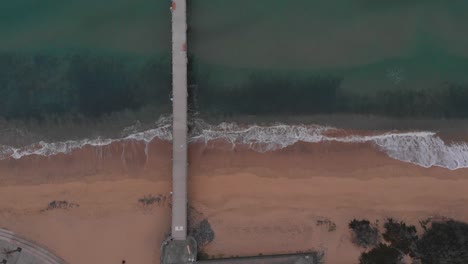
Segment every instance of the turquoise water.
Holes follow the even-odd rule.
[[[338,112],[399,116],[452,117],[467,117],[468,111],[463,102],[468,100],[467,74],[468,64],[468,38],[464,33],[468,28],[468,20],[465,14],[468,9],[468,1],[374,1],[364,0],[346,1],[342,0],[326,1],[314,0],[278,1],[212,1],[191,1],[190,46],[197,71],[191,80],[198,85],[200,109],[210,114],[221,112],[230,115],[240,112],[252,114],[281,113],[308,114]],[[320,83],[324,78],[336,81]]]
[[[60,115],[83,115],[89,118],[126,110],[135,110],[146,105],[170,106],[170,18],[169,3],[164,1],[134,0],[101,1],[81,0],[64,1],[48,0],[42,1],[28,0],[0,2],[0,97],[3,102],[0,106],[0,116],[13,119],[43,118]]]
[[[189,2],[189,32],[191,109],[207,115],[244,115],[348,113],[445,118],[468,117],[468,108],[464,102],[468,100],[468,35],[464,34],[468,28],[468,2],[459,0],[447,2],[436,1],[304,0],[290,1],[278,0],[238,1],[216,0],[194,0]],[[126,110],[136,110],[149,104],[170,108],[170,20],[169,1],[131,0],[97,1],[18,0],[0,4],[0,98],[6,103],[0,104],[0,116],[8,118],[23,118],[75,114],[93,117]]]
[[[167,1],[137,0],[115,0],[111,1],[75,0],[64,1],[52,0],[37,1],[33,0],[19,0],[15,1],[3,1],[0,5],[0,51],[51,51],[90,50],[104,52],[112,52],[147,55],[157,53],[168,53],[170,49],[170,14]]]

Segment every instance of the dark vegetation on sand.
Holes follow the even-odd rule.
[[[416,227],[412,225],[408,225],[403,222],[397,222],[390,218],[384,225],[385,231],[382,235],[385,241],[389,242],[391,246],[403,253],[411,256],[415,256],[415,248],[418,237]]]
[[[207,245],[215,239],[215,234],[208,219],[200,212],[193,207],[189,205],[188,216],[188,232],[189,236],[191,236],[196,240],[198,249],[198,256],[199,260],[207,259],[211,257],[204,251],[205,246]]]
[[[367,248],[368,247],[375,246],[379,241],[379,234],[378,230],[376,226],[371,224],[369,220],[358,220],[354,219],[349,223],[349,227],[352,231],[353,235],[353,243],[359,246]]]
[[[439,222],[432,223],[432,225],[422,236],[417,242],[417,254],[420,258],[423,264],[449,263],[454,264],[459,264],[468,263],[468,224],[452,220],[445,222]]]
[[[376,246],[362,254],[359,260],[361,264],[400,264],[404,255],[410,256],[416,263],[431,264],[449,263],[454,264],[468,263],[468,224],[452,220],[435,222],[426,221],[423,227],[424,233],[420,236],[417,235],[416,227],[402,222],[398,222],[393,219],[388,219],[384,225],[385,232],[381,235],[387,243],[386,244],[380,243]],[[351,229],[355,235],[357,230],[365,230],[369,221],[365,220],[358,221],[354,219],[350,224]],[[361,232],[361,236],[369,237],[369,232]],[[357,225],[361,229],[356,229]],[[354,230],[351,226],[355,227]]]
[[[402,256],[400,252],[396,249],[392,247],[385,244],[379,243],[378,246],[367,252],[362,253],[359,260],[361,264],[397,264],[401,262]]]

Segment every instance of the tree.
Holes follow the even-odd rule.
[[[354,219],[349,223],[349,227],[353,232],[353,242],[359,246],[366,247],[374,246],[375,245],[379,242],[379,238],[378,229],[374,226],[372,226],[368,220],[358,220]]]
[[[397,248],[405,254],[409,254],[414,257],[414,250],[415,244],[418,239],[416,227],[412,225],[407,225],[402,222],[399,223],[390,218],[384,225],[385,233],[383,233],[383,237],[386,241],[390,242],[392,247]]]
[[[397,264],[401,263],[402,257],[401,253],[396,249],[387,245],[380,243],[379,245],[368,252],[362,253],[359,260],[359,264]]]
[[[421,260],[423,264],[464,264],[468,263],[468,224],[451,220],[446,222],[438,222],[432,223],[431,229],[428,229],[417,243],[417,255]]]

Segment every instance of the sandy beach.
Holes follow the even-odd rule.
[[[165,1],[144,0],[82,1],[23,1],[3,1],[0,5],[0,191],[0,229],[6,229],[49,250],[70,264],[154,264],[160,262],[160,246],[173,229],[175,238],[185,238],[185,229],[197,234],[212,229],[215,239],[202,247],[199,256],[214,258],[292,253],[314,251],[319,253],[327,264],[358,264],[360,255],[378,244],[373,238],[368,249],[356,245],[348,224],[355,219],[364,221],[366,235],[378,228],[381,235],[388,218],[408,224],[409,245],[393,245],[387,249],[397,259],[404,253],[429,263],[423,256],[444,258],[461,250],[468,264],[468,89],[468,23],[468,1],[313,1],[309,0]],[[420,222],[440,219],[463,221],[464,235],[450,235],[448,244],[438,236],[448,234],[442,227],[430,242],[415,238],[414,224],[420,234],[428,234]],[[188,213],[190,224],[185,228],[183,207],[173,206],[179,217],[171,228],[172,161],[177,162],[175,200],[185,202],[185,163],[188,167]],[[0,262],[12,252],[1,245],[11,242],[6,234],[0,242]]]
[[[216,141],[191,144],[189,157],[190,163],[189,199],[191,205],[208,219],[215,233],[215,240],[204,249],[210,255],[223,256],[289,253],[313,249],[324,251],[326,263],[357,263],[361,249],[351,243],[351,235],[347,225],[354,218],[365,218],[381,226],[388,216],[414,224],[429,217],[447,217],[468,222],[468,212],[465,208],[468,197],[468,169],[450,170],[436,167],[426,168],[392,159],[368,143],[297,143],[284,149],[263,153],[253,151],[244,146],[236,146]],[[71,263],[119,263],[124,259],[129,263],[156,263],[159,258],[159,247],[170,227],[170,207],[166,204],[144,206],[137,201],[146,195],[167,195],[170,191],[170,143],[154,140],[145,153],[145,145],[138,142],[115,142],[105,147],[86,147],[72,152],[48,157],[29,156],[16,160],[11,158],[0,162],[0,194],[0,227],[11,230],[44,246]],[[43,210],[54,200],[75,203],[80,206],[64,209]]]
[[[1,210],[0,217],[1,221],[0,226],[36,242],[62,257],[69,263],[120,263],[125,260],[129,263],[158,263],[160,243],[170,229],[170,212],[167,205],[142,206],[136,201],[147,194],[169,193],[169,184],[165,182],[156,183],[145,180],[121,180],[104,182],[27,185],[23,186],[1,186],[2,199],[0,203]],[[46,209],[49,203],[55,200],[78,204],[79,206],[71,208]]]

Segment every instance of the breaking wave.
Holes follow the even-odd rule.
[[[198,135],[192,137],[192,140],[202,140],[206,142],[213,140],[224,140],[233,144],[243,144],[248,145],[253,149],[260,152],[265,152],[283,148],[300,141],[311,143],[315,143],[329,141],[348,143],[365,143],[369,142],[374,144],[391,158],[405,162],[409,162],[427,168],[434,166],[443,167],[452,170],[463,168],[468,168],[468,145],[465,143],[451,144],[447,144],[433,132],[402,132],[384,133],[379,135],[365,136],[358,135],[346,136],[328,136],[326,132],[340,131],[337,128],[313,125],[289,125],[259,126],[255,125],[244,128],[232,123],[223,123],[216,126],[205,125]]]
[[[347,135],[341,136],[333,135],[342,130],[333,127],[314,125],[293,125],[279,124],[267,126],[250,125],[252,126],[243,126],[233,123],[223,123],[216,125],[211,125],[199,119],[191,123],[190,142],[208,142],[216,140],[222,140],[230,143],[234,147],[238,145],[246,145],[257,152],[266,152],[281,149],[294,144],[299,141],[313,143],[331,141],[347,143],[372,143],[378,148],[392,158],[400,161],[412,163],[427,168],[434,166],[442,167],[452,170],[463,168],[468,168],[468,147],[467,143],[447,144],[434,132],[394,132],[368,136],[358,135]],[[172,141],[172,130],[170,117],[162,117],[156,123],[154,129],[129,134],[117,139],[104,138],[88,139],[50,143],[42,142],[21,148],[0,145],[0,160],[8,158],[19,159],[24,156],[33,155],[49,156],[59,154],[66,154],[76,149],[88,146],[104,146],[116,142],[131,140],[141,141],[148,144],[155,139]]]
[[[159,119],[156,123],[156,128],[140,132],[133,133],[117,139],[106,138],[86,139],[75,141],[72,140],[59,142],[54,142],[50,143],[42,141],[25,147],[19,148],[8,146],[4,146],[0,145],[0,160],[8,158],[20,159],[25,156],[33,155],[50,156],[60,154],[68,154],[74,150],[88,146],[96,146],[96,147],[109,145],[114,142],[118,142],[130,140],[142,141],[148,144],[154,139],[157,138],[161,140],[172,141],[172,134],[170,122],[171,122],[170,118],[165,117]],[[125,133],[128,129],[124,129]]]

